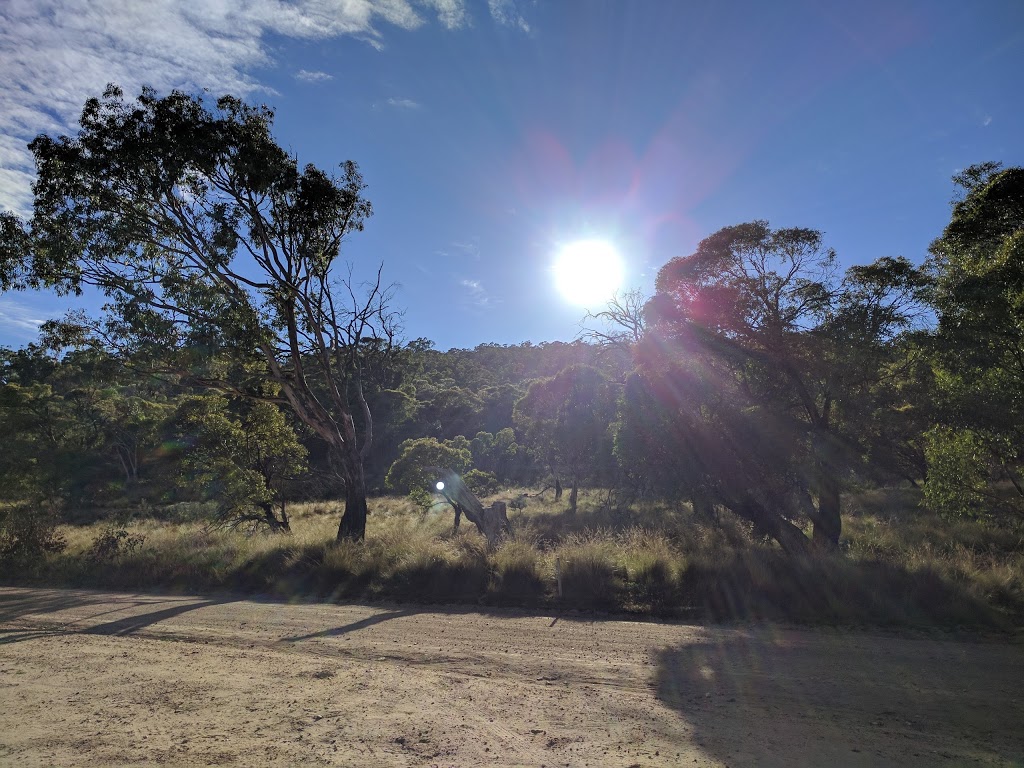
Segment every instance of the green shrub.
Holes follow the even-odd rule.
[[[142,547],[145,541],[145,536],[138,534],[131,534],[126,530],[112,525],[103,529],[95,541],[87,554],[87,558],[95,563],[108,563],[118,559],[123,556],[133,554]]]
[[[498,491],[499,485],[496,477],[493,473],[483,471],[476,469],[472,469],[463,476],[463,480],[472,492],[476,495],[481,497],[493,494]]]
[[[59,553],[66,548],[66,539],[58,529],[59,515],[56,508],[48,504],[37,504],[20,503],[0,508],[0,561],[16,568],[22,568],[29,564],[34,564],[50,553]]]
[[[934,427],[925,434],[925,453],[928,464],[928,475],[924,487],[924,500],[929,508],[945,516],[976,515],[984,508],[988,483],[987,460],[988,453],[980,436],[969,430],[954,430],[943,427]]]

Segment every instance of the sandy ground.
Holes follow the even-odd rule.
[[[419,607],[295,605],[243,600],[4,588],[0,590],[0,765],[208,765],[507,766],[1024,765],[1024,645],[1007,642],[969,642],[797,629],[727,628]]]

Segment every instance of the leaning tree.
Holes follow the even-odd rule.
[[[0,288],[50,287],[62,292],[80,292],[85,285],[99,288],[109,299],[103,319],[78,323],[79,337],[174,371],[192,383],[286,406],[327,445],[345,488],[346,505],[337,538],[363,538],[367,508],[363,463],[372,443],[372,418],[363,387],[363,372],[393,348],[397,317],[379,273],[364,289],[353,284],[351,268],[339,276],[340,250],[348,234],[362,229],[371,209],[357,165],[346,161],[335,176],[312,165],[303,167],[272,138],[273,111],[226,95],[210,105],[202,97],[177,91],[161,97],[148,87],[132,102],[115,85],[85,103],[77,136],[38,136],[30,145],[37,167],[32,217],[24,222],[12,213],[0,214]]]

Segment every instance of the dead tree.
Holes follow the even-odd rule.
[[[438,471],[439,482],[436,488],[455,509],[455,528],[458,529],[460,517],[463,515],[474,524],[487,541],[489,547],[494,548],[504,535],[511,532],[510,524],[507,515],[507,506],[505,502],[495,501],[489,508],[485,508],[464,482],[458,474],[448,470]]]

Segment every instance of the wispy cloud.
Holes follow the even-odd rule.
[[[496,303],[495,299],[488,294],[481,281],[474,279],[461,279],[460,284],[466,291],[465,297],[468,303],[480,309],[491,307]]]
[[[108,82],[117,82],[131,95],[145,83],[162,92],[174,87],[195,90],[202,88],[244,96],[264,89],[251,73],[256,67],[274,64],[267,41],[271,34],[312,41],[351,35],[382,49],[384,25],[413,30],[428,22],[423,13],[434,14],[443,26],[454,29],[466,23],[465,0],[238,0],[220,0],[214,4],[197,0],[154,0],[145,4],[116,0],[27,0],[0,4],[0,166],[0,207],[26,213],[30,200],[28,187],[35,169],[25,146],[39,132],[67,132],[78,116],[86,98],[100,93]]]
[[[992,116],[988,115],[983,118],[982,125],[985,127],[989,126],[992,122]]]
[[[488,0],[488,5],[492,18],[500,24],[507,26],[512,26],[517,27],[525,33],[529,33],[531,29],[527,21],[518,10],[518,5],[515,0]]]
[[[294,77],[298,80],[313,83],[329,81],[333,79],[333,75],[320,71],[311,71],[303,69],[295,73]]]
[[[465,241],[459,242],[452,242],[450,247],[461,253],[469,256],[478,261],[481,258],[480,249],[479,237],[473,237]]]
[[[34,309],[9,297],[0,297],[0,327],[10,335],[25,339],[33,339],[38,335],[39,327],[46,320]]]
[[[386,104],[391,107],[399,109],[406,109],[408,110],[417,109],[421,107],[420,103],[408,98],[402,98],[392,97],[387,99]]]
[[[432,8],[436,11],[439,21],[449,29],[457,29],[466,25],[466,15],[465,6],[463,0],[423,0],[425,5]]]

